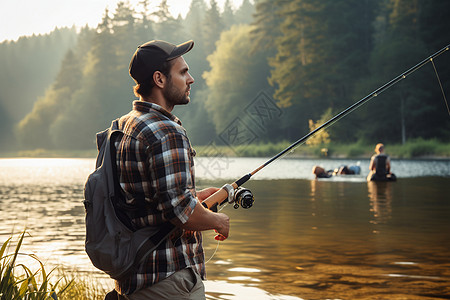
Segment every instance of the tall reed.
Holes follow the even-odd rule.
[[[71,286],[73,281],[66,282],[62,287],[57,289],[60,279],[54,283],[50,282],[50,276],[54,269],[49,272],[46,271],[42,262],[34,254],[24,254],[19,252],[25,235],[25,231],[19,236],[14,253],[8,255],[7,250],[11,244],[12,237],[8,238],[2,245],[0,249],[0,299],[3,300],[57,300]],[[19,255],[24,255],[30,257],[39,263],[40,267],[35,273],[29,268],[23,264],[17,263],[17,259]]]

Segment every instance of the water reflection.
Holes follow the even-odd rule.
[[[208,279],[205,283],[208,299],[284,299],[403,299],[450,298],[450,203],[446,195],[450,195],[450,177],[401,178],[398,182],[381,185],[342,179],[334,181],[298,179],[266,180],[253,179],[244,185],[256,195],[253,208],[234,210],[230,205],[223,210],[231,217],[230,239],[219,244],[214,239],[214,232],[205,233],[204,240],[207,260],[219,248],[207,265]],[[84,251],[84,233],[83,184],[93,165],[93,160],[56,160],[25,161],[21,163],[0,160],[0,237],[3,241],[14,231],[18,232],[26,226],[32,236],[25,238],[24,252],[34,253],[50,265],[61,264],[71,269],[75,268],[111,286],[112,282],[103,274],[94,269]],[[310,166],[318,163],[314,161],[294,161],[282,176],[296,179],[296,168],[304,169],[310,177]],[[227,179],[212,180],[199,179],[200,188],[223,185]]]
[[[374,220],[371,221],[371,223],[376,224],[384,224],[388,222],[391,218],[392,208],[392,186],[393,182],[379,182],[371,181],[367,183],[368,191],[368,197],[369,195],[371,209],[370,210],[373,214]]]
[[[293,296],[277,294],[271,294],[257,287],[251,286],[245,284],[233,283],[231,284],[225,281],[206,281],[204,282],[207,293],[206,294],[206,299],[211,300],[278,300],[303,300],[303,298]]]

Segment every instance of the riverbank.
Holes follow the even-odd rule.
[[[358,159],[370,158],[374,153],[374,144],[357,143],[347,144],[333,143],[326,145],[315,146],[303,145],[299,146],[288,154],[290,157],[305,158]],[[386,153],[393,158],[402,159],[450,159],[450,144],[439,142],[435,140],[426,140],[419,139],[402,144],[386,144]],[[271,157],[282,151],[292,144],[289,142],[282,142],[278,143],[270,143],[246,145],[234,147],[224,146],[205,146],[195,147],[199,156],[216,156],[239,157]]]
[[[317,146],[301,145],[287,155],[291,157],[304,158],[328,158],[351,159],[359,159],[370,158],[374,153],[374,145],[357,142],[358,143],[346,144],[334,143],[326,145]],[[286,141],[285,142],[252,144],[235,146],[214,145],[200,146],[194,146],[198,156],[207,157],[271,157],[282,151],[292,144]],[[404,144],[386,144],[386,153],[395,159],[450,159],[450,143],[445,143],[434,140],[415,139]],[[32,150],[13,152],[6,152],[0,153],[0,157],[6,158],[17,157],[50,158],[95,158],[97,154],[96,149],[86,150],[58,150],[36,149]]]

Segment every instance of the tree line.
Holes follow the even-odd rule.
[[[306,134],[312,125],[328,119],[434,52],[449,44],[450,20],[446,15],[450,8],[450,2],[441,0],[261,0],[252,2],[245,0],[239,8],[233,8],[229,0],[220,10],[215,0],[192,0],[186,17],[174,17],[169,13],[167,1],[163,0],[155,12],[149,12],[149,0],[143,0],[137,8],[124,1],[118,2],[114,11],[105,10],[101,23],[95,28],[85,27],[76,34],[73,29],[60,29],[47,36],[39,36],[0,44],[0,66],[10,62],[13,55],[22,54],[28,59],[14,59],[15,68],[1,68],[0,121],[9,134],[8,140],[2,139],[2,148],[27,149],[93,149],[95,133],[109,126],[111,120],[131,110],[133,80],[128,76],[128,64],[137,46],[151,39],[163,39],[177,44],[192,38],[195,42],[194,49],[185,56],[195,81],[189,106],[178,107],[173,111],[183,122],[193,143],[197,145],[292,141]],[[362,141],[399,143],[418,138],[450,141],[450,121],[432,65],[427,65],[327,130],[327,141],[345,143]],[[445,91],[450,89],[450,57],[448,53],[437,58],[434,62]],[[41,89],[27,89],[20,77],[32,73]],[[18,46],[32,40],[34,44],[30,51]],[[39,59],[40,51],[52,53],[51,58]],[[48,60],[57,63],[57,67],[48,67]],[[8,72],[16,68],[19,75]],[[33,99],[28,92],[36,93]]]

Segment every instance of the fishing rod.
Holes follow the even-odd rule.
[[[228,201],[229,202],[235,202],[235,208],[239,207],[239,203],[244,208],[248,208],[252,206],[253,202],[253,195],[247,189],[236,190],[241,186],[246,182],[254,175],[269,164],[282,157],[287,153],[300,145],[319,131],[330,126],[348,114],[394,85],[425,65],[446,51],[450,50],[450,44],[418,63],[414,66],[377,89],[330,119],[289,146],[285,149],[251,172],[243,176],[230,185],[226,185],[219,190],[203,202],[205,206],[217,211],[217,205],[221,205]],[[230,195],[229,191],[233,191],[233,189],[237,191],[235,195]]]

